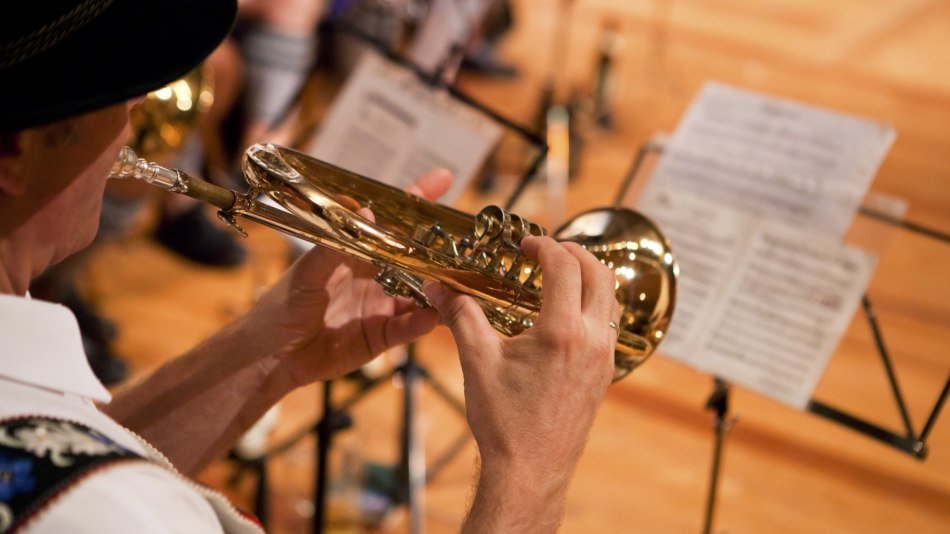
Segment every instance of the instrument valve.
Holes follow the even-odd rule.
[[[430,247],[435,238],[432,230],[439,226],[437,223],[436,225],[430,228],[422,225],[417,226],[411,239],[424,247]]]
[[[413,276],[392,267],[387,267],[379,272],[374,280],[381,285],[385,293],[390,296],[407,298],[413,300],[417,306],[424,308],[432,306],[422,290],[423,279],[420,277]]]
[[[459,240],[458,247],[459,257],[467,257],[471,254],[473,247],[473,239],[469,236],[464,236]]]
[[[456,242],[456,237],[442,229],[441,223],[437,223],[429,227],[421,226],[417,226],[413,234],[412,240],[423,247],[430,249],[434,249],[438,247],[439,252],[443,255],[450,258],[463,258],[463,253]],[[439,246],[439,240],[441,240],[441,246]]]

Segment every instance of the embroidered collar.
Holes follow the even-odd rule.
[[[108,402],[112,399],[109,393],[93,374],[83,350],[80,332],[75,318],[69,310],[61,305],[10,295],[0,295],[0,377],[58,392],[69,393],[100,402]]]
[[[85,476],[110,464],[135,460],[142,461],[146,459],[123,447],[98,431],[79,423],[40,417],[27,417],[0,420],[0,533],[15,532],[26,526],[61,495]]]

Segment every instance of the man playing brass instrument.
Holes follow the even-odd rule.
[[[113,399],[92,374],[83,355],[76,320],[61,306],[30,300],[26,293],[31,278],[89,244],[95,234],[106,175],[128,135],[128,111],[136,97],[177,78],[203,59],[228,32],[235,13],[234,0],[53,0],[20,4],[0,19],[0,99],[6,106],[0,117],[0,532],[20,528],[46,532],[126,532],[145,526],[151,531],[254,531],[259,527],[216,495],[186,480],[229,447],[245,429],[292,389],[352,371],[386,348],[408,342],[433,329],[441,317],[454,333],[462,364],[469,421],[482,456],[478,487],[464,530],[475,532],[553,531],[560,524],[566,488],[612,374],[615,331],[610,324],[619,317],[612,274],[581,247],[538,237],[523,241],[524,252],[543,266],[545,299],[536,325],[517,337],[499,339],[474,301],[433,284],[425,289],[438,311],[386,297],[372,279],[374,268],[319,247],[300,258],[250,312]],[[417,180],[411,192],[433,199],[448,188],[448,174],[437,170]]]

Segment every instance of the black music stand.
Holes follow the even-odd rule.
[[[813,398],[806,407],[808,411],[883,443],[922,461],[927,457],[926,441],[950,392],[950,375],[945,383],[920,433],[916,432],[910,418],[902,391],[896,377],[890,355],[869,297],[865,294],[862,299],[862,307],[873,336],[878,354],[885,369],[892,394],[899,409],[904,427],[902,434],[889,430]],[[712,531],[725,436],[736,420],[729,417],[731,385],[718,377],[714,377],[713,389],[704,407],[714,413],[714,445],[705,507],[703,533],[708,534]],[[649,154],[661,155],[665,151],[664,141],[655,138],[640,146],[614,200],[614,206],[620,206],[627,195],[631,185]],[[936,240],[945,244],[950,244],[950,235],[941,231],[893,217],[867,206],[861,206],[858,214],[882,221],[893,226]]]
[[[231,458],[238,462],[237,478],[245,469],[258,473],[255,500],[255,513],[266,527],[268,515],[267,506],[267,460],[285,452],[310,433],[316,435],[313,533],[323,532],[328,524],[326,515],[329,454],[335,433],[350,427],[353,423],[349,410],[378,385],[399,376],[403,382],[403,416],[400,440],[400,458],[397,470],[397,489],[392,497],[395,504],[407,506],[409,513],[409,532],[421,532],[423,520],[419,494],[425,484],[433,479],[451,459],[463,449],[472,437],[468,431],[456,438],[428,469],[415,463],[423,455],[414,453],[417,443],[413,436],[416,387],[421,383],[429,385],[438,396],[464,417],[466,407],[451,391],[437,380],[416,360],[414,344],[407,346],[406,360],[385,375],[359,381],[355,392],[338,404],[333,401],[334,380],[324,381],[322,415],[317,423],[301,430],[256,458],[239,458],[232,453]],[[517,201],[537,174],[547,154],[547,144],[541,137],[472,98],[448,83],[444,72],[458,61],[464,49],[456,46],[434,72],[427,72],[390,49],[382,42],[351,24],[342,22],[335,29],[346,32],[369,44],[388,60],[412,72],[424,83],[449,95],[454,99],[478,111],[522,137],[537,150],[505,204],[507,210]],[[300,92],[281,114],[278,124],[288,117],[292,108],[301,100],[305,89]]]

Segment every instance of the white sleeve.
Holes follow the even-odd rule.
[[[103,471],[93,473],[67,489],[26,525],[25,533],[58,533],[62,532],[111,534],[133,532],[137,534],[166,533],[221,533],[223,529],[212,507],[202,495],[162,467],[142,462],[136,462],[106,467]]]

